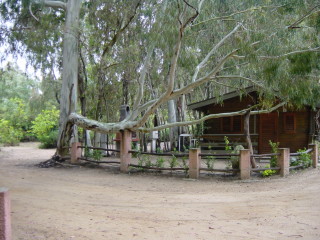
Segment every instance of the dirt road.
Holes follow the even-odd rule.
[[[120,174],[116,171],[108,169],[91,169],[80,167],[40,169],[33,165],[47,159],[53,154],[53,150],[40,150],[33,144],[28,143],[17,147],[0,148],[0,186],[11,189],[13,240],[49,240],[88,239],[92,240],[109,239],[216,239],[247,239],[282,239],[320,239],[320,169],[313,169],[292,174],[288,178],[257,179],[246,181],[209,178],[193,181],[177,177],[134,174]]]

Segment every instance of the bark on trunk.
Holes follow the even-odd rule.
[[[73,130],[72,125],[67,124],[68,117],[71,113],[76,111],[77,94],[78,84],[78,59],[79,55],[78,44],[79,16],[81,4],[82,1],[76,0],[69,0],[67,4],[66,15],[66,20],[64,36],[63,49],[63,60],[62,83],[60,107],[59,134],[57,145],[57,154],[61,157],[65,156],[68,152],[68,148],[71,134]]]
[[[169,102],[168,100],[168,123],[173,123],[177,122],[176,113],[175,102],[174,100],[170,100]],[[178,128],[176,127],[172,127],[169,132],[170,144],[171,150],[174,150],[174,148],[177,148],[177,142],[178,132]]]
[[[245,137],[248,147],[249,148],[251,156],[253,153],[253,148],[251,139],[250,134],[249,126],[250,120],[250,110],[249,110],[245,113],[244,118],[244,131]],[[256,162],[254,158],[252,156],[250,159],[252,168],[256,168]]]

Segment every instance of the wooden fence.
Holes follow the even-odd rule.
[[[71,150],[71,162],[75,164],[79,160],[83,160],[95,163],[111,163],[120,165],[120,171],[126,173],[128,172],[130,167],[136,167],[145,169],[162,170],[181,170],[188,171],[189,177],[195,179],[199,178],[200,171],[204,171],[233,173],[240,172],[240,179],[249,179],[252,172],[260,172],[266,170],[275,170],[279,172],[280,176],[284,177],[288,175],[290,169],[296,168],[301,166],[290,167],[290,156],[298,156],[304,153],[291,153],[288,148],[280,148],[278,153],[256,155],[258,154],[251,155],[248,149],[240,150],[240,154],[209,154],[201,153],[201,149],[190,149],[188,153],[152,153],[135,151],[131,149],[131,133],[127,131],[121,132],[120,150],[97,148],[92,147],[88,149],[92,149],[117,152],[120,152],[120,161],[97,161],[81,157],[82,149],[86,147],[81,146],[81,143],[73,143]],[[143,154],[162,156],[189,157],[188,165],[183,167],[169,167],[143,166],[131,163],[132,158],[132,154],[138,154],[145,155]],[[224,157],[229,158],[234,156],[239,157],[239,169],[227,169],[201,168],[201,157],[211,157],[209,156],[218,157]],[[272,157],[273,156],[277,156],[277,167],[263,168],[251,168],[250,159],[251,157],[260,158]],[[305,153],[311,153],[312,165],[316,169],[318,161],[318,147],[314,144],[310,144],[308,149]]]

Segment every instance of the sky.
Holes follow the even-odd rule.
[[[15,57],[11,54],[6,54],[5,51],[5,46],[0,46],[0,53],[1,59],[0,64],[0,68],[2,68],[6,67],[9,62],[14,63],[16,63],[19,69],[24,72],[31,77],[36,77],[40,79],[42,78],[41,73],[39,70],[37,72],[32,66],[28,65],[27,66],[27,61],[23,56],[19,56]]]

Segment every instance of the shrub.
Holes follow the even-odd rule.
[[[49,131],[48,135],[44,135],[40,137],[37,137],[38,139],[41,143],[39,147],[40,148],[44,149],[51,148],[55,148],[57,146],[58,130],[54,130],[50,132]]]
[[[262,176],[265,177],[271,176],[275,174],[276,172],[276,170],[269,170],[271,169],[267,170],[261,171]],[[270,168],[270,165],[267,165],[264,167],[269,168]]]
[[[17,129],[12,126],[8,120],[0,119],[0,143],[4,144],[6,146],[11,146],[18,145],[20,141],[23,136],[23,133],[21,129]]]
[[[269,141],[269,145],[270,145],[272,149],[272,153],[278,153],[279,151],[279,144],[280,144],[279,142],[275,143],[273,143],[270,139]],[[272,167],[276,167],[277,165],[277,156],[272,156],[270,160],[270,166]]]
[[[292,157],[290,160],[290,166],[302,166],[303,168],[307,168],[311,166],[312,162],[311,157],[309,153],[304,153],[306,152],[306,148],[302,149],[299,149],[297,152],[301,154],[297,157]]]
[[[50,110],[44,110],[39,114],[38,115],[32,123],[33,124],[31,132],[34,134],[41,143],[40,148],[47,148],[56,147],[56,145],[58,134],[58,126],[59,110],[58,110],[54,108]]]
[[[205,158],[205,163],[208,169],[210,169],[210,170],[214,168],[214,164],[216,159],[215,158],[214,156],[209,156]]]
[[[239,169],[240,164],[239,162],[239,158],[241,157],[237,156],[231,156],[230,161],[231,159],[231,164],[233,169]],[[237,145],[231,153],[234,154],[240,154],[240,150],[244,150],[244,147],[241,145]]]
[[[156,162],[156,165],[155,166],[159,168],[163,168],[164,167],[165,159],[163,157],[159,157]]]

